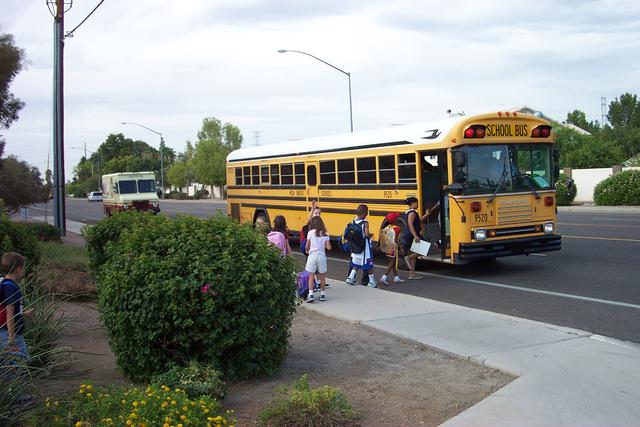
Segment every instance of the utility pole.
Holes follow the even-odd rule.
[[[607,117],[606,119],[607,114],[606,97],[601,97],[601,127],[604,129],[606,123]]]
[[[64,167],[64,113],[63,90],[63,59],[64,37],[64,0],[55,0],[54,31],[54,87],[53,120],[54,170],[53,176],[54,180],[54,224],[57,229],[60,236],[66,236],[65,182]]]

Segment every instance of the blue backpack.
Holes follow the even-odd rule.
[[[297,296],[303,299],[307,299],[309,292],[309,279],[310,273],[305,270],[297,274],[296,282],[297,288],[296,292]]]
[[[366,242],[363,235],[363,231],[362,224],[365,222],[363,221],[358,224],[354,220],[346,225],[343,235],[342,247],[344,251],[357,254],[362,253],[365,249]]]

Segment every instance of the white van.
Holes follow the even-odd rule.
[[[113,213],[132,209],[157,213],[160,211],[155,176],[154,172],[127,172],[125,173],[115,173],[102,176],[103,198],[103,206],[105,215],[110,215]]]

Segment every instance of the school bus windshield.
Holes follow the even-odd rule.
[[[498,193],[511,192],[545,190],[552,188],[551,150],[549,145],[541,144],[505,144],[501,145],[481,145],[465,146],[460,149],[466,152],[467,164],[465,194],[492,194],[499,186]]]

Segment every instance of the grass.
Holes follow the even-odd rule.
[[[61,295],[68,299],[80,300],[95,299],[96,295],[96,288],[89,271],[89,261],[85,247],[81,247],[72,245],[53,242],[40,242],[39,246],[42,254],[38,274],[42,281],[42,285],[54,294]]]
[[[85,248],[71,245],[52,242],[40,242],[39,244],[42,255],[41,268],[57,268],[87,272],[89,271],[89,262]]]

